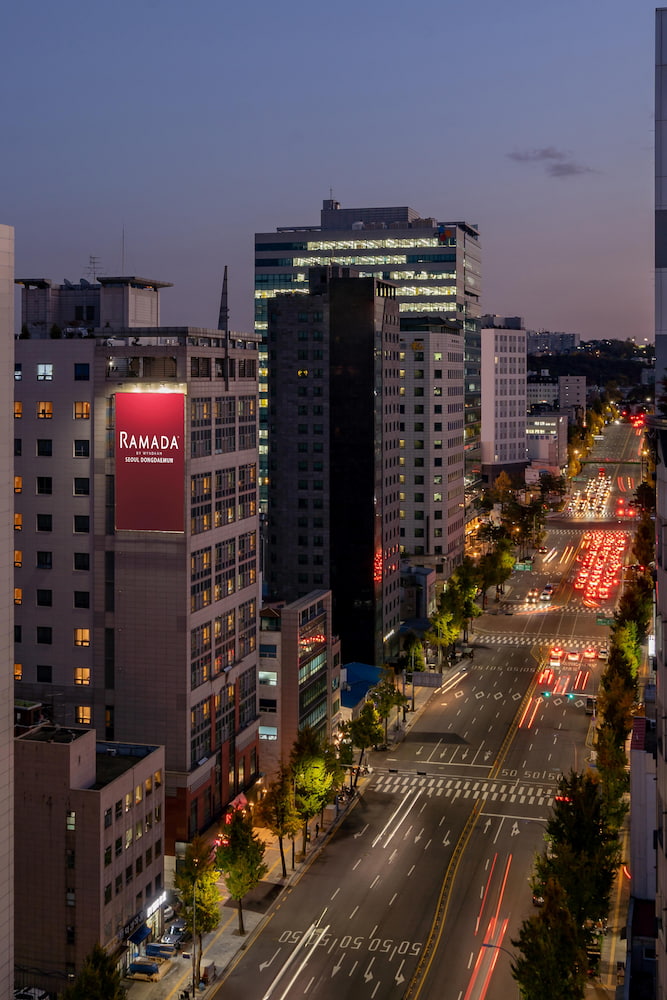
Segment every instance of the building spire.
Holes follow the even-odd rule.
[[[224,271],[221,296],[218,323],[217,329],[229,334],[229,321],[228,298],[228,278],[227,267],[225,264]]]

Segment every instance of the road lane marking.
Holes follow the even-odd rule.
[[[380,834],[378,834],[372,843],[372,847],[376,846],[378,842],[382,839],[400,811],[405,805],[412,793],[408,792],[389,819]],[[397,829],[406,818],[408,813],[417,800],[421,793],[421,788],[414,797],[407,809],[404,816],[398,821],[387,842],[384,846],[387,846]]]

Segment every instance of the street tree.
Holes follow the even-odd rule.
[[[253,828],[252,815],[236,808],[231,814],[227,814],[223,836],[216,852],[216,863],[223,875],[228,892],[237,903],[238,909],[238,929],[240,936],[245,934],[243,919],[243,900],[247,893],[257,886],[269,870],[264,861],[265,845]]]
[[[404,639],[403,648],[403,654],[400,662],[405,669],[420,671],[425,670],[426,664],[424,656],[424,652],[423,643],[419,636],[413,631],[409,631]]]
[[[600,781],[603,813],[606,824],[614,831],[619,832],[629,807],[627,797],[630,785],[627,758],[623,744],[618,744],[617,735],[611,725],[603,720],[596,733],[596,758]]]
[[[641,566],[645,568],[655,559],[655,525],[648,510],[644,509],[637,524],[633,542],[632,551],[637,563]]]
[[[535,867],[536,881],[545,886],[549,879],[557,880],[564,889],[568,908],[581,931],[584,946],[591,939],[591,926],[607,917],[611,891],[619,858],[619,848],[615,830],[608,824],[604,810],[599,777],[590,772],[583,773],[572,771],[559,779],[557,793],[546,828],[549,848],[537,857]]]
[[[429,628],[424,636],[426,642],[437,650],[438,658],[438,667],[442,671],[442,657],[443,651],[452,648],[459,634],[460,627],[454,620],[452,613],[448,611],[438,610],[429,620]],[[393,707],[390,703],[389,708]]]
[[[461,563],[452,573],[440,598],[439,607],[440,612],[451,614],[453,624],[463,630],[463,640],[468,641],[468,631],[473,619],[482,613],[475,600],[480,581],[478,569],[470,557],[466,556]]]
[[[185,854],[176,871],[174,878],[175,884],[183,903],[183,918],[186,923],[186,927],[193,939],[193,982],[198,983],[200,978],[203,936],[217,928],[220,918],[219,905],[221,897],[217,884],[219,873],[215,866],[214,857],[209,843],[202,836],[195,836],[186,848]]]
[[[368,699],[363,705],[357,717],[343,724],[344,738],[348,739],[351,746],[356,748],[360,751],[353,783],[356,788],[364,754],[370,747],[375,746],[382,742],[383,736],[383,729],[379,713],[373,701]]]
[[[100,944],[95,944],[91,952],[87,955],[75,981],[60,994],[63,1000],[125,1000],[127,992],[122,983],[122,979],[114,959],[110,957]]]
[[[492,484],[491,494],[495,502],[499,503],[504,506],[514,497],[514,487],[511,479],[507,472],[502,470]]]
[[[301,820],[303,833],[303,852],[305,855],[309,831],[309,823],[323,808],[330,798],[336,784],[336,775],[332,771],[319,736],[312,728],[305,726],[299,732],[291,750],[291,768],[294,785],[294,797],[296,808]]]
[[[520,952],[511,965],[513,978],[519,984],[522,1000],[583,1000],[586,990],[587,958],[585,949],[582,945],[575,920],[569,910],[565,893],[557,881],[549,878],[544,889],[544,905],[538,914],[525,920],[521,926],[519,936],[510,943]]]
[[[644,512],[648,512],[655,511],[656,501],[656,494],[655,485],[644,480],[640,483],[635,491],[635,501],[639,509]]]
[[[369,696],[375,705],[380,719],[384,724],[384,738],[386,744],[388,737],[388,722],[390,714],[393,708],[397,709],[408,704],[408,698],[396,687],[394,671],[386,668],[382,679],[370,689]]]
[[[637,572],[627,581],[619,601],[615,616],[616,621],[620,623],[634,622],[637,628],[638,642],[643,642],[646,637],[652,616],[654,584],[649,572]]]
[[[294,784],[290,770],[285,764],[281,762],[277,775],[268,785],[266,793],[259,802],[257,809],[258,817],[278,840],[282,869],[283,879],[287,876],[286,862],[284,851],[284,838],[287,837],[293,840],[300,828],[301,822],[294,800]]]

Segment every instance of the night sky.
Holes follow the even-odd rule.
[[[67,0],[35,3],[5,5],[0,21],[3,45],[0,69],[0,221],[16,226],[17,276],[78,280],[95,254],[105,274],[134,274],[175,283],[162,293],[162,324],[216,326],[223,265],[230,268],[231,328],[252,328],[253,233],[291,224],[317,225],[322,200],[332,195],[345,207],[408,205],[427,216],[479,224],[483,254],[483,311],[523,316],[529,328],[578,332],[584,337],[653,337],[653,280],[652,276],[654,5],[643,0],[423,0],[415,5],[391,0],[340,0],[336,3],[205,0]]]

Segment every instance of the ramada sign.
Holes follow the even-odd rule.
[[[115,528],[121,530],[162,531],[184,531],[184,396],[179,393],[138,393],[117,393],[115,397]]]

